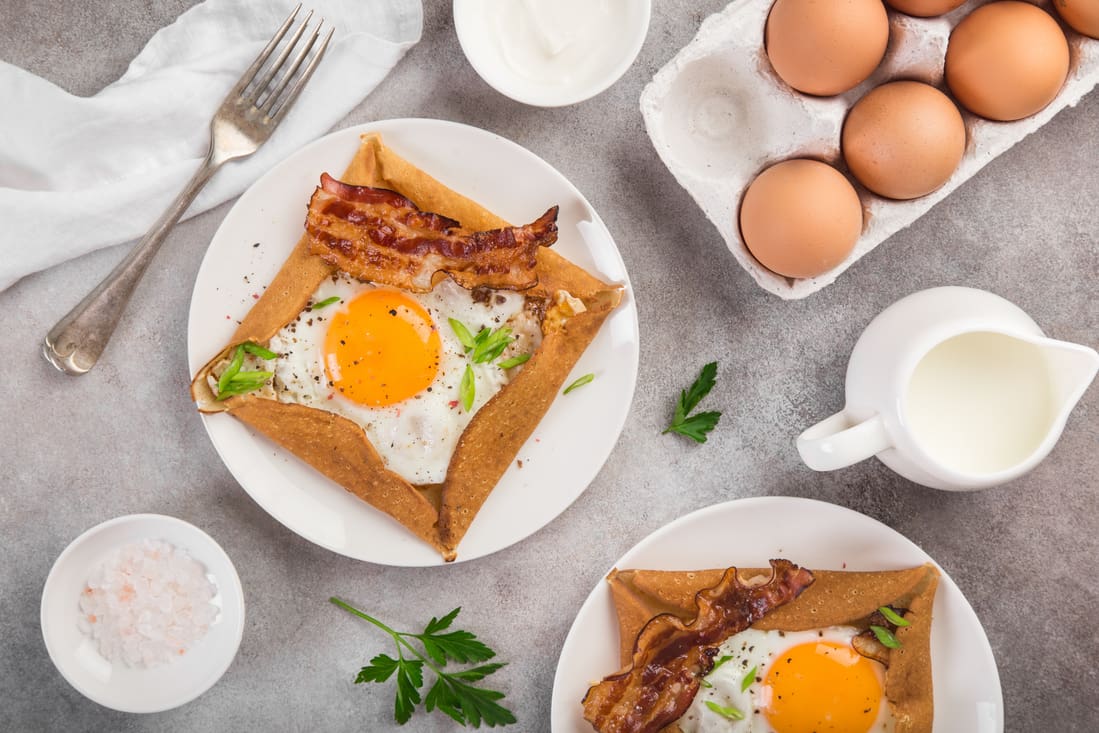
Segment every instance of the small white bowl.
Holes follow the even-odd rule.
[[[482,79],[499,92],[517,101],[535,106],[556,107],[578,103],[601,93],[621,77],[636,59],[647,33],[651,12],[651,0],[453,0],[453,11],[456,33],[466,57]]]
[[[164,711],[189,702],[209,689],[227,670],[235,656],[242,637],[244,621],[244,599],[239,577],[228,555],[209,535],[191,524],[172,517],[152,514],[138,514],[119,517],[95,526],[77,537],[59,556],[48,575],[42,595],[41,628],[49,656],[64,678],[79,692],[103,706],[124,712],[149,713]],[[146,539],[163,540],[186,552],[203,565],[218,591],[212,602],[221,610],[205,637],[197,641],[188,654],[165,665],[146,669],[131,668],[122,662],[113,664],[99,654],[94,642],[77,627],[79,596],[92,570],[114,549]]]

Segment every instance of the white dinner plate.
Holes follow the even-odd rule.
[[[149,713],[171,709],[193,700],[214,685],[233,662],[242,638],[245,614],[244,599],[239,576],[228,556],[216,541],[194,525],[170,516],[137,513],[108,520],[80,534],[57,558],[44,585],[40,613],[41,627],[48,654],[63,677],[78,691],[101,705],[124,712]],[[208,632],[183,656],[167,664],[146,669],[130,667],[124,662],[113,663],[99,653],[95,642],[77,628],[80,595],[93,570],[121,547],[148,539],[168,542],[202,564],[218,592],[211,602],[220,609]]]
[[[708,507],[679,518],[645,538],[619,559],[614,567],[683,570],[736,566],[766,567],[769,559],[782,557],[810,568],[855,571],[900,569],[935,561],[901,534],[872,518],[833,504],[803,498],[765,497],[736,500]],[[953,580],[940,568],[942,576],[934,604],[931,642],[936,733],[1001,733],[1003,729],[1003,703],[997,668],[986,636],[977,616]],[[583,604],[564,643],[555,676],[551,712],[553,733],[590,733],[594,729],[583,720],[581,702],[590,684],[619,669],[618,627],[610,592],[602,581]]]
[[[594,382],[555,401],[517,458],[488,498],[458,549],[458,561],[481,557],[520,541],[553,520],[583,492],[606,461],[624,425],[634,391],[638,362],[638,320],[625,266],[607,227],[578,190],[545,161],[518,145],[486,131],[456,123],[425,119],[379,121],[335,132],[301,149],[258,180],[235,204],[213,238],[197,275],[189,313],[188,354],[191,375],[228,343],[240,319],[247,313],[301,236],[307,205],[323,171],[340,176],[353,156],[363,132],[381,132],[388,147],[440,180],[512,222],[531,222],[554,203],[560,206],[556,251],[601,279],[626,286],[623,302],[609,317],[566,381],[594,372]],[[312,542],[349,557],[388,565],[421,566],[443,564],[439,554],[394,520],[360,500],[301,461],[226,414],[201,416],[212,442],[228,469],[255,501],[282,524]]]

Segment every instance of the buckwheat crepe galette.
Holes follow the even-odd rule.
[[[622,669],[592,685],[583,700],[584,715],[597,731],[669,733],[760,730],[793,733],[816,730],[897,733],[930,733],[934,719],[930,643],[933,602],[940,574],[931,564],[901,570],[867,572],[809,571],[786,560],[771,560],[771,568],[683,571],[615,570],[607,577],[618,621]]]
[[[225,412],[260,432],[372,506],[390,516],[451,561],[480,508],[554,400],[575,363],[622,298],[622,286],[602,282],[549,248],[557,237],[555,202],[531,202],[531,224],[514,227],[477,203],[452,190],[387,148],[378,134],[367,134],[347,170],[338,179],[318,170],[321,182],[309,203],[305,233],[225,347],[194,375],[191,391],[200,412]]]

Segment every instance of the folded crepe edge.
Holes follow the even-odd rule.
[[[885,673],[884,691],[897,722],[896,733],[931,733],[934,716],[930,641],[933,603],[940,575],[936,566],[929,564],[898,570],[874,571],[844,571],[812,570],[815,580],[796,600],[772,610],[751,628],[762,630],[798,631],[840,625],[859,625],[880,606],[906,607],[909,626],[898,628],[895,634],[902,647],[890,652],[890,663]],[[656,615],[670,613],[688,621],[697,616],[696,593],[720,582],[724,569],[686,571],[622,570],[615,568],[607,577],[619,627],[620,663],[625,668],[633,659],[634,643],[643,627]],[[770,575],[770,569],[741,567],[738,572],[744,582]],[[678,729],[673,725],[665,730],[670,733]]]
[[[541,247],[537,260],[538,284],[523,294],[551,299],[543,325],[543,342],[517,375],[473,416],[459,440],[442,486],[419,487],[388,470],[360,426],[348,419],[317,409],[246,394],[218,402],[207,380],[213,369],[239,344],[249,340],[262,345],[303,311],[314,290],[336,270],[309,251],[310,238],[304,234],[267,288],[245,316],[226,347],[196,373],[190,390],[200,412],[228,412],[268,437],[358,497],[397,520],[450,561],[486,499],[549,408],[574,365],[622,297],[623,286],[604,283],[554,251]],[[385,146],[379,133],[367,133],[341,180],[352,184],[389,188],[414,201],[421,209],[452,217],[468,229],[485,230],[508,226],[507,222],[470,199],[450,189]],[[579,310],[557,296],[564,292],[584,303]],[[344,454],[325,447],[338,445]]]

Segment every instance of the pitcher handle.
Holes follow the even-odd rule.
[[[848,427],[849,422],[844,413],[840,412],[829,417],[804,431],[797,439],[797,448],[804,462],[813,470],[828,471],[846,467],[870,457],[892,446],[892,442],[885,429],[881,416],[877,415],[853,426]]]

